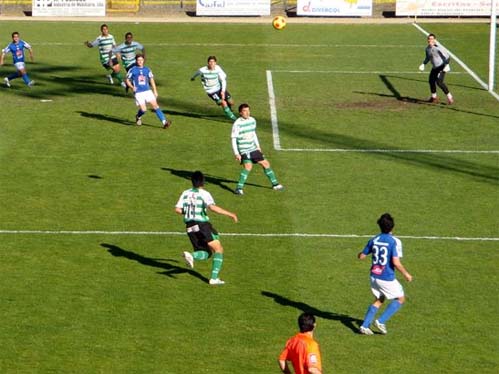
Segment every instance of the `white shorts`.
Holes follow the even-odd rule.
[[[19,71],[25,69],[25,63],[23,62],[18,62],[14,64],[17,70]]]
[[[404,296],[404,291],[402,286],[397,279],[390,281],[382,280],[372,277],[371,278],[371,290],[374,296],[379,299],[382,295],[388,300],[399,298]]]
[[[135,94],[135,98],[137,106],[144,105],[144,104],[149,103],[156,100],[156,98],[152,90],[148,90],[148,91],[139,92]]]

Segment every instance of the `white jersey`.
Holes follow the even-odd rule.
[[[112,60],[117,56],[113,53],[113,49],[116,45],[114,37],[110,33],[106,36],[99,35],[93,42],[89,43],[94,47],[98,46],[99,50],[99,56],[101,64],[107,64],[111,58]]]
[[[194,74],[193,78],[194,78],[200,75],[201,77],[201,82],[206,93],[211,94],[217,92],[221,90],[225,92],[227,87],[227,75],[220,66],[216,65],[214,69],[210,70],[207,66],[202,67]]]
[[[252,117],[245,119],[241,117],[234,122],[232,129],[231,135],[233,152],[236,155],[248,154],[260,148],[258,138],[256,132],[256,120]]]
[[[201,188],[192,188],[184,191],[180,196],[175,207],[182,209],[182,213],[184,217],[184,222],[189,222],[193,221],[198,222],[208,222],[209,218],[206,211],[208,206],[216,204],[211,194],[207,191]]]

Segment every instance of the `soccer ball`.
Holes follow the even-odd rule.
[[[273,27],[277,30],[281,30],[285,28],[286,26],[286,19],[282,16],[275,16],[272,22]]]

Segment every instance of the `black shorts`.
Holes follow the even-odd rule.
[[[186,230],[194,250],[203,250],[210,251],[208,244],[214,240],[219,240],[219,235],[216,229],[212,226],[210,222],[186,222]]]
[[[218,91],[213,93],[208,93],[207,95],[214,101],[219,105],[220,105],[222,101],[221,94],[221,90]],[[231,100],[231,94],[227,91],[225,91],[225,100],[227,101]]]
[[[254,164],[265,160],[264,156],[260,150],[256,150],[249,153],[245,153],[241,154],[241,164],[252,162]]]
[[[119,63],[118,59],[115,57],[111,59],[111,60],[113,64],[114,65],[118,65]],[[112,69],[112,67],[108,64],[110,63],[105,63],[101,65],[106,69]]]

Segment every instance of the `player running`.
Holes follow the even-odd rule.
[[[206,260],[213,255],[212,270],[209,285],[223,285],[225,282],[219,278],[219,273],[222,267],[224,256],[224,251],[219,238],[219,234],[209,221],[207,210],[230,217],[234,222],[238,223],[238,218],[236,214],[226,210],[216,205],[212,195],[204,189],[205,179],[203,173],[199,171],[195,171],[191,176],[192,188],[182,192],[175,206],[175,212],[183,216],[184,223],[186,224],[186,231],[193,246],[194,252],[183,252],[183,256],[187,264],[190,268],[194,268],[194,261]]]
[[[139,106],[139,109],[136,115],[136,123],[138,126],[142,125],[142,116],[146,113],[147,109],[146,104],[149,103],[153,108],[157,116],[160,120],[164,129],[168,128],[171,124],[159,107],[157,100],[158,94],[152,71],[148,67],[144,66],[144,56],[139,53],[136,57],[136,66],[132,67],[129,71],[126,78],[126,85],[134,91],[137,106]]]
[[[372,256],[372,264],[370,272],[371,277],[370,281],[371,285],[371,290],[375,298],[374,302],[370,305],[367,311],[363,322],[359,330],[360,334],[369,335],[373,335],[373,331],[370,328],[373,319],[385,300],[393,300],[387,307],[381,315],[374,323],[378,330],[383,334],[387,334],[387,330],[385,324],[401,307],[405,300],[404,289],[395,276],[395,269],[401,272],[408,282],[412,281],[412,275],[405,269],[400,260],[402,256],[402,244],[400,240],[391,234],[394,226],[394,220],[390,214],[386,213],[379,218],[377,222],[380,228],[381,233],[369,240],[363,251],[358,254],[358,258],[363,261],[370,253]]]
[[[111,53],[115,53],[118,58],[122,61],[124,66],[127,73],[132,67],[136,66],[136,59],[137,51],[140,50],[140,53],[145,57],[145,50],[144,46],[140,43],[133,40],[133,35],[130,31],[125,34],[125,41],[118,46],[112,49]],[[126,91],[127,93],[130,87],[126,86]]]
[[[202,67],[196,71],[196,73],[191,77],[191,81],[194,81],[197,76],[201,76],[201,82],[205,91],[210,98],[217,103],[217,105],[222,106],[225,116],[233,121],[237,119],[231,108],[234,103],[231,95],[227,90],[227,76],[221,67],[217,65],[217,60],[215,56],[209,56],[207,62],[207,66]]]
[[[88,48],[99,47],[99,55],[100,61],[103,67],[107,70],[112,70],[111,74],[106,76],[108,79],[110,84],[114,84],[113,78],[117,79],[120,84],[124,87],[126,87],[121,74],[120,70],[121,68],[118,60],[116,56],[113,52],[113,50],[116,46],[115,40],[113,35],[109,34],[108,25],[104,24],[100,26],[101,34],[95,40],[91,42],[87,41],[84,43]]]
[[[20,39],[20,34],[16,32],[11,33],[12,41],[7,47],[3,49],[0,58],[0,66],[4,65],[4,58],[6,54],[11,53],[13,57],[13,63],[16,68],[16,72],[4,78],[4,82],[7,87],[11,87],[10,81],[17,78],[21,77],[26,85],[30,87],[34,85],[34,80],[30,80],[26,70],[25,64],[25,60],[24,49],[28,49],[31,61],[34,62],[33,50],[30,44],[25,41]]]

